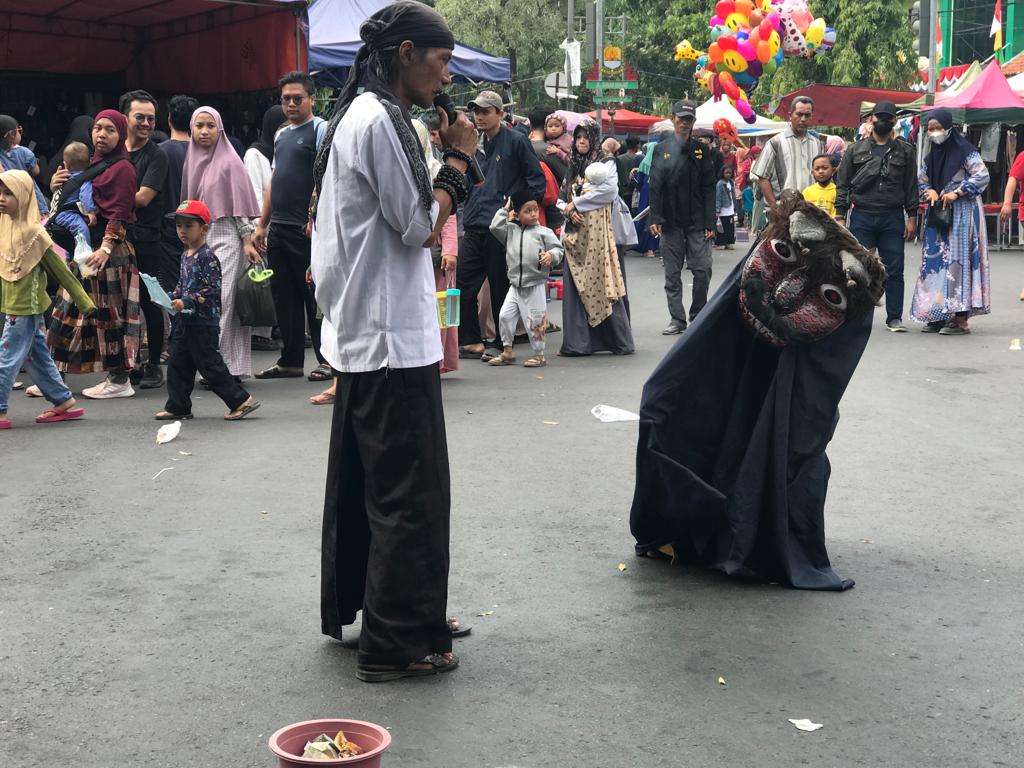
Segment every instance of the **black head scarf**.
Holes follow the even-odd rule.
[[[443,17],[433,8],[414,0],[398,0],[370,16],[360,27],[360,38],[364,43],[358,51],[347,81],[338,98],[324,138],[314,163],[314,196],[318,198],[336,130],[357,94],[359,86],[365,81],[367,91],[375,93],[389,116],[412,169],[422,203],[429,211],[434,202],[430,177],[408,111],[393,95],[386,80],[387,60],[402,42],[409,41],[419,48],[454,48],[454,37]]]
[[[949,134],[947,140],[941,144],[932,144],[929,154],[925,158],[924,165],[930,185],[941,193],[959,170],[965,167],[968,157],[977,150],[954,126],[952,113],[948,109],[939,107],[926,114],[926,120],[935,119]]]
[[[250,145],[250,149],[255,149],[259,152],[269,161],[273,161],[274,141],[276,132],[286,121],[283,109],[280,105],[276,104],[268,108],[263,115],[261,132],[259,138]]]
[[[585,119],[578,124],[573,132],[573,138],[570,156],[570,172],[566,174],[565,182],[567,189],[578,182],[584,175],[586,169],[590,164],[607,159],[600,147],[600,133],[597,123],[590,119]],[[580,154],[577,149],[577,137],[584,135],[589,139],[590,148],[587,154]]]

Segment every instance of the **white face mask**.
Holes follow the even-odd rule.
[[[928,134],[930,141],[935,144],[941,144],[946,141],[949,136],[949,130],[941,130],[939,131],[929,131]]]

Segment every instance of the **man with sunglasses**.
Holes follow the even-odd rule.
[[[886,268],[886,326],[890,332],[906,332],[902,319],[904,300],[904,240],[914,238],[919,199],[915,146],[893,137],[896,114],[896,104],[886,101],[876,103],[871,115],[871,134],[856,142],[846,151],[838,172],[836,182],[836,211],[839,218],[844,221],[849,210],[849,229],[865,248],[876,248]]]
[[[130,161],[135,168],[137,183],[135,222],[128,227],[128,239],[134,247],[139,271],[156,277],[159,273],[161,228],[164,210],[161,193],[167,177],[167,158],[151,138],[156,125],[158,103],[155,98],[145,90],[133,90],[122,95],[119,102],[120,111],[128,118],[128,133],[126,143]],[[152,302],[144,285],[140,289],[140,304],[145,318],[148,349],[148,363],[130,373],[131,382],[142,389],[159,388],[165,381],[160,365],[164,342],[164,317],[161,308]]]
[[[309,223],[310,200],[313,188],[313,163],[326,131],[326,121],[312,115],[316,99],[314,81],[305,72],[293,71],[283,76],[279,82],[281,104],[288,123],[277,132],[274,144],[271,181],[266,185],[261,216],[253,239],[258,249],[266,250],[269,266],[274,272],[271,283],[278,324],[282,339],[282,352],[276,364],[256,374],[257,379],[302,377],[304,371],[305,328],[308,323],[319,367],[310,374],[310,380],[323,381],[331,379],[332,373],[320,350],[320,325],[312,289],[306,280],[311,250]]]

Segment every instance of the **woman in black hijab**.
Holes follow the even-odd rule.
[[[283,109],[279,104],[274,104],[267,109],[263,115],[261,133],[257,140],[250,145],[249,149],[258,151],[269,163],[273,161],[274,143],[275,135],[278,130],[286,121]]]

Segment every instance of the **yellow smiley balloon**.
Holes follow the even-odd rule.
[[[768,42],[769,43],[771,56],[773,57],[777,54],[781,47],[781,39],[778,32],[773,31],[770,36]]]
[[[723,62],[732,72],[742,72],[746,71],[748,67],[748,63],[738,51],[732,50],[724,53],[723,58]]]
[[[749,16],[735,12],[728,15],[725,20],[725,26],[734,33],[749,26]]]

